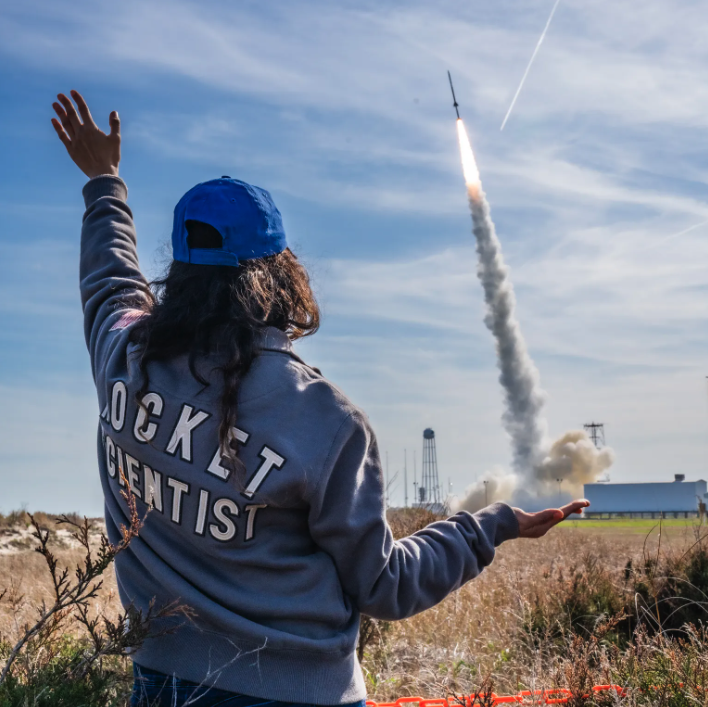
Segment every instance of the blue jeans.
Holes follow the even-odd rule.
[[[205,686],[142,667],[133,663],[134,683],[131,701],[131,707],[188,707],[315,707],[315,705],[283,702],[252,697]],[[336,707],[365,707],[365,700],[345,705],[339,705]]]

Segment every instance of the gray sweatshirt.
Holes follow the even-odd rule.
[[[464,511],[395,542],[386,521],[380,456],[369,420],[339,389],[294,355],[286,333],[269,328],[260,353],[240,388],[235,434],[246,473],[229,473],[218,446],[220,373],[213,371],[214,361],[200,361],[199,368],[211,383],[206,389],[190,375],[186,357],[149,365],[149,390],[143,400],[147,413],[133,401],[141,383],[128,334],[149,289],[138,263],[135,230],[123,180],[105,175],[88,182],[83,191],[86,207],[82,230],[80,274],[86,338],[99,401],[98,458],[109,538],[116,542],[120,525],[128,522],[121,469],[142,513],[152,506],[139,537],[115,561],[121,602],[145,611],[153,599],[158,607],[176,600],[190,606],[195,616],[154,627],[172,631],[147,640],[133,657],[142,666],[238,693],[275,700],[325,705],[354,702],[365,698],[365,686],[355,650],[361,613],[384,620],[405,619],[436,604],[482,571],[493,559],[496,545],[518,536],[518,524],[511,507],[498,503],[472,515]]]

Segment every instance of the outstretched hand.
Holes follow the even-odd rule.
[[[580,514],[583,508],[587,508],[590,504],[587,500],[583,499],[574,501],[557,509],[548,509],[534,513],[528,513],[518,508],[513,508],[515,514],[519,523],[519,538],[538,538],[543,536],[554,526],[572,514]]]
[[[63,94],[58,94],[59,101],[52,104],[60,120],[52,117],[52,124],[74,163],[90,178],[105,174],[118,175],[118,167],[120,160],[120,120],[116,111],[111,112],[109,119],[110,131],[108,135],[98,128],[93,120],[85,100],[77,91],[72,90],[71,95],[78,108],[78,113],[71,100]]]

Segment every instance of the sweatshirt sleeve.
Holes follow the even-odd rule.
[[[149,286],[139,267],[136,246],[136,236],[132,213],[127,204],[127,188],[123,180],[116,176],[104,175],[92,179],[84,186],[83,193],[86,209],[83,219],[81,239],[80,272],[80,287],[84,318],[84,331],[94,373],[104,365],[109,346],[108,340],[111,328],[120,318],[126,309],[137,308],[150,299]]]
[[[439,603],[450,593],[478,575],[493,560],[496,547],[506,540],[519,537],[518,521],[512,509],[506,504],[496,503],[475,514],[463,511],[446,520],[435,522],[405,539],[394,540],[385,516],[382,470],[375,435],[361,413],[355,413],[344,422],[334,441],[323,476],[310,501],[310,531],[315,542],[333,558],[344,590],[363,613],[374,618],[396,620],[411,616]]]

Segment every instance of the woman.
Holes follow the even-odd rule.
[[[227,177],[196,185],[176,205],[173,235],[174,262],[152,290],[139,269],[134,228],[125,185],[119,177],[120,125],[117,113],[110,113],[110,134],[98,130],[81,95],[72,90],[73,101],[60,93],[53,126],[74,162],[90,179],[83,190],[86,206],[82,232],[80,275],[86,338],[100,405],[98,452],[109,536],[116,541],[128,510],[120,490],[127,485],[143,508],[152,507],[139,537],[115,561],[122,603],[146,610],[152,600],[159,606],[178,600],[192,608],[194,618],[166,626],[133,654],[136,677],[133,704],[252,705],[270,703],[335,705],[364,703],[365,687],[355,653],[360,613],[387,620],[403,619],[436,604],[488,566],[499,543],[517,537],[539,537],[586,501],[530,515],[499,502],[473,515],[464,511],[395,542],[385,520],[381,465],[374,434],[365,415],[318,372],[294,355],[290,341],[317,331],[320,316],[305,270],[287,247],[280,215],[266,191]]]

